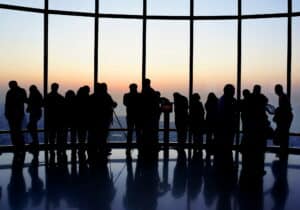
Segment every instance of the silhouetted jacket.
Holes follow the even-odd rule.
[[[47,122],[51,125],[61,125],[63,122],[64,101],[64,97],[58,93],[52,92],[51,92],[46,96],[45,101],[45,105],[47,118]]]
[[[195,130],[199,130],[203,131],[204,127],[204,117],[205,113],[202,102],[198,101],[195,101],[191,100],[190,109],[190,125],[191,129]]]
[[[175,122],[176,126],[187,126],[188,122],[188,101],[186,97],[181,95],[178,95],[180,96],[174,98],[174,106],[175,118]]]
[[[107,93],[103,93],[99,94],[95,93],[90,96],[90,116],[93,121],[93,124],[96,125],[95,123],[101,123],[99,124],[103,125],[103,123],[107,126],[111,123],[113,116],[113,109],[117,106],[116,102],[114,102],[111,96]]]
[[[25,113],[24,110],[24,105],[27,99],[26,95],[26,91],[23,88],[17,87],[15,89],[11,89],[7,92],[6,96],[5,107],[5,114],[6,118],[10,120],[13,119],[21,119],[23,118]]]
[[[141,94],[139,93],[129,93],[131,92],[124,94],[123,100],[123,104],[126,106],[127,116],[138,117],[139,114],[140,116],[141,102]]]
[[[33,116],[39,119],[41,117],[42,113],[42,108],[44,104],[43,103],[43,99],[42,95],[38,92],[34,93],[31,93],[29,96],[28,101],[27,112],[31,114]]]
[[[231,132],[235,130],[237,126],[238,118],[237,102],[235,98],[228,97],[223,95],[220,99],[219,101],[218,108],[218,121],[219,129],[220,129],[227,132],[229,131]]]
[[[276,108],[275,113],[273,120],[275,122],[280,126],[283,125],[285,125],[289,127],[293,118],[292,110],[289,98],[288,99],[287,95],[283,94],[283,95],[279,97],[279,106]]]

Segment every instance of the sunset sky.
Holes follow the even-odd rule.
[[[9,80],[17,80],[21,86],[27,89],[30,84],[37,84],[42,91],[43,79],[43,15],[31,13],[0,9],[0,100],[2,105]],[[86,84],[92,86],[93,82],[93,66],[94,22],[93,18],[49,15],[49,84],[56,82],[60,83],[62,93],[69,89],[77,90],[81,86]],[[242,88],[252,88],[253,84],[258,83],[262,85],[264,93],[269,97],[272,104],[277,105],[277,99],[274,95],[273,88],[276,83],[286,84],[287,18],[277,18],[275,19],[253,19],[243,21],[242,30]],[[108,19],[99,20],[99,81],[108,82],[109,90],[113,97],[120,105],[117,110],[120,115],[124,115],[124,109],[122,105],[122,96],[128,89],[129,83],[134,82],[140,86],[141,82],[142,50],[142,20]],[[236,83],[237,41],[237,20],[225,20],[223,21],[195,21],[194,44],[194,91],[199,92],[204,102],[209,91],[215,91],[220,97],[224,83]],[[147,77],[151,78],[154,88],[161,91],[162,96],[172,99],[172,92],[178,91],[188,95],[189,77],[189,21],[149,20],[147,26]],[[300,59],[300,21],[300,17],[293,17],[293,82],[292,99],[295,116],[293,130],[300,133]],[[237,0],[195,0],[195,15],[237,15]],[[189,0],[148,0],[148,15],[189,15]],[[243,14],[287,12],[286,0],[243,0]],[[100,11],[106,13],[142,14],[142,0],[101,0]],[[49,0],[50,9],[72,10],[90,12],[94,12],[94,0]],[[0,0],[1,3],[43,8],[43,0]],[[300,11],[300,0],[293,0],[294,11]]]

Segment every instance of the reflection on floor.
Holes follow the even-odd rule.
[[[58,164],[51,164],[45,165],[44,153],[40,152],[34,159],[30,153],[25,156],[8,153],[0,156],[0,210],[13,209],[28,209],[50,210],[54,209],[119,210],[162,210],[166,209],[187,210],[205,209],[228,210],[263,210],[285,210],[298,210],[300,206],[299,196],[300,192],[300,156],[290,155],[288,164],[284,164],[278,161],[274,154],[267,154],[265,164],[265,175],[257,186],[243,189],[240,185],[240,174],[241,170],[240,157],[231,164],[227,163],[220,166],[214,161],[202,158],[202,153],[194,153],[188,150],[179,152],[175,150],[160,151],[157,157],[147,158],[138,155],[138,151],[133,150],[130,156],[122,149],[113,149],[108,161],[109,162],[90,166],[84,162],[75,161],[76,153],[67,150],[67,161],[62,161]]]

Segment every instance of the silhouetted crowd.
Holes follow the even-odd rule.
[[[270,105],[266,96],[262,93],[260,85],[255,85],[252,92],[247,89],[243,90],[243,99],[239,101],[234,97],[235,89],[233,85],[226,84],[223,90],[223,95],[219,98],[212,92],[208,94],[207,100],[203,106],[199,93],[192,94],[190,101],[184,96],[178,92],[174,93],[174,103],[175,123],[177,131],[178,148],[184,147],[187,139],[191,138],[194,149],[202,151],[204,138],[206,136],[207,158],[213,155],[222,158],[230,156],[234,143],[236,135],[239,131],[239,124],[240,118],[242,123],[242,134],[241,151],[243,155],[243,161],[253,161],[253,166],[258,168],[257,173],[263,174],[263,164],[266,142],[267,138],[274,138],[274,143],[280,146],[278,157],[287,159],[289,131],[293,117],[291,105],[288,97],[284,92],[282,86],[278,84],[275,87],[275,92],[278,96],[279,103],[277,109]],[[56,82],[51,85],[51,91],[43,98],[36,86],[32,85],[29,89],[29,97],[27,97],[26,92],[23,88],[19,87],[16,81],[10,81],[5,104],[5,115],[8,121],[11,132],[11,139],[17,150],[24,150],[24,138],[22,134],[22,124],[25,114],[25,104],[27,104],[26,110],[29,114],[28,130],[32,138],[31,150],[36,150],[39,146],[37,123],[41,119],[43,106],[45,110],[45,131],[51,154],[63,155],[67,145],[67,140],[70,139],[70,143],[79,145],[78,156],[84,156],[87,151],[90,160],[103,159],[111,152],[107,145],[107,141],[110,126],[113,120],[114,109],[117,105],[108,92],[106,83],[97,83],[92,95],[88,86],[81,87],[76,93],[69,89],[63,97],[59,92],[59,86]],[[124,94],[123,103],[126,107],[127,117],[127,148],[129,152],[132,147],[133,135],[135,131],[137,147],[151,152],[158,149],[158,135],[161,112],[170,112],[171,108],[166,111],[165,104],[171,104],[169,100],[160,96],[160,92],[152,89],[150,79],[145,79],[140,93],[136,84],[130,84],[128,93]],[[275,132],[270,125],[267,113],[274,114],[273,120],[277,125]]]

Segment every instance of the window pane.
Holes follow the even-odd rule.
[[[164,1],[158,0],[148,0],[147,3],[147,11],[148,15],[189,15],[190,13],[189,2],[191,1],[187,0],[162,0]]]
[[[242,3],[242,13],[245,14],[254,14],[273,13],[278,13],[287,12],[287,0],[243,0]]]
[[[194,10],[194,14],[197,15],[236,15],[237,13],[237,0],[194,0],[195,7]]]
[[[219,98],[223,93],[223,88],[225,84],[230,83],[236,86],[237,62],[237,25],[236,21],[197,21],[195,24],[194,38],[195,36],[194,45],[194,92],[198,92],[201,96],[204,103],[209,92],[214,92]]]
[[[0,106],[0,130],[7,130],[8,126],[4,114],[4,108],[5,96],[8,89],[8,81],[12,80],[16,80],[21,87],[25,88],[27,92],[30,85],[33,84],[37,85],[40,91],[42,92],[43,76],[43,16],[39,14],[28,13],[5,10],[0,10],[0,61]],[[1,142],[1,135],[0,138],[0,144],[7,143],[11,142]],[[24,128],[26,124],[24,121]]]
[[[293,18],[293,35],[292,44],[293,48],[292,55],[292,90],[291,99],[293,110],[294,115],[294,119],[292,124],[291,131],[300,133],[300,92],[299,94],[300,86],[300,63],[299,59],[300,55],[300,38],[299,40],[300,34],[300,17],[295,17],[297,18]]]
[[[52,9],[58,10],[75,11],[94,12],[95,1],[93,0],[49,0],[49,8]]]
[[[300,9],[300,1],[298,0],[293,0],[293,11],[298,11],[299,13]]]
[[[126,115],[125,108],[123,104],[123,94],[129,91],[129,83],[136,83],[140,91],[142,74],[141,69],[142,63],[141,65],[142,57],[141,59],[142,49],[142,21],[138,20],[107,19],[104,19],[100,21],[100,25],[99,29],[100,33],[99,50],[99,76],[98,81],[107,83],[109,92],[118,105],[115,111],[120,118],[123,126],[126,127],[125,119],[124,116]],[[119,128],[118,123],[113,123],[115,127]]]
[[[0,4],[3,3],[3,4],[14,5],[30,7],[37,8],[43,8],[44,6],[44,0],[0,0]]]
[[[93,80],[93,43],[94,45],[93,30],[94,26],[92,18],[73,17],[54,15],[50,15],[49,22],[49,72],[48,79],[50,88],[51,83],[56,82],[60,84],[60,91],[63,93],[69,89],[73,89],[75,92],[81,86],[88,85],[92,88]]]
[[[172,101],[173,101],[173,92],[177,91],[188,97],[189,79],[189,22],[181,21],[149,21],[147,31],[147,71],[147,78],[151,79],[152,87],[156,90],[161,92],[161,97],[165,97]]]
[[[269,98],[269,103],[277,107],[278,105],[278,98],[274,92],[274,86],[279,83],[286,87],[287,43],[287,21],[284,17],[280,19],[271,19],[249,20],[243,21],[242,55],[242,88],[247,88],[252,91],[254,83],[262,86],[262,92]],[[270,121],[272,122],[272,117],[270,117]]]
[[[99,5],[100,7],[100,13],[104,13],[123,14],[142,14],[143,8],[143,1],[141,0],[101,0]]]

